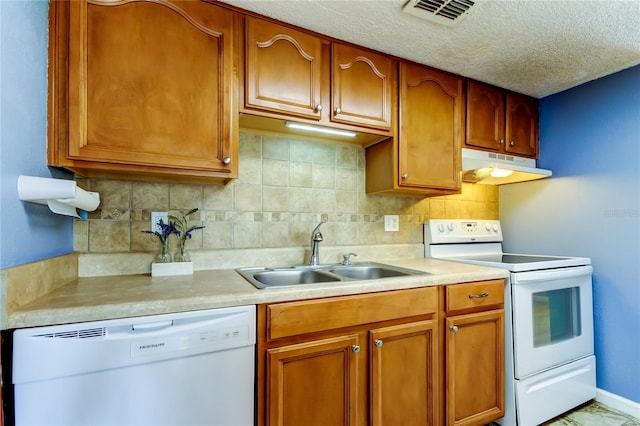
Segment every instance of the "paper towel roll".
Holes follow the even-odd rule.
[[[98,193],[85,191],[77,186],[76,181],[28,176],[19,176],[17,185],[18,195],[21,200],[48,205],[51,211],[55,213],[81,218],[76,209],[87,211],[92,211],[96,209],[101,201]]]

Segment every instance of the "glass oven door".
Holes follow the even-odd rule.
[[[515,378],[520,379],[541,371],[590,355],[594,353],[592,297],[592,266],[582,266],[516,273],[512,273],[511,278],[513,314]]]

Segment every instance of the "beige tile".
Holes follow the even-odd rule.
[[[159,240],[157,236],[143,232],[150,230],[150,225],[149,221],[132,221],[130,226],[131,230],[131,239],[130,248],[132,252],[158,252],[161,248]]]
[[[498,203],[499,201],[499,187],[496,185],[484,185],[486,186],[485,190],[486,200],[487,202],[491,202]]]
[[[335,245],[353,245],[357,244],[358,237],[357,233],[358,229],[356,224],[350,223],[334,223],[335,241]]]
[[[230,222],[205,222],[206,227],[203,231],[202,237],[203,239],[203,249],[224,249],[233,247],[233,224]]]
[[[118,252],[129,251],[130,247],[130,222],[126,221],[89,221],[89,250],[93,253],[97,253]]]
[[[312,188],[312,173],[313,167],[311,163],[295,162],[291,162],[289,166],[290,176],[290,186],[295,187],[299,187]]]
[[[225,186],[219,185],[203,185],[203,210],[233,210],[233,183]]]
[[[263,222],[262,227],[262,247],[287,247],[289,244],[289,236],[288,223],[284,222]]]
[[[250,184],[262,184],[262,159],[258,158],[240,158],[238,177],[235,183]]]
[[[295,246],[306,246],[310,244],[311,233],[312,229],[310,222],[302,221],[304,222],[289,222],[288,233],[289,241],[290,245]]]
[[[132,182],[132,208],[136,210],[163,211],[167,211],[169,208],[169,184],[164,183]]]
[[[312,184],[313,188],[330,189],[335,189],[335,177],[336,171],[334,166],[328,165],[316,164],[313,166],[312,177]]]
[[[262,222],[238,222],[233,224],[233,248],[239,248],[262,247],[262,243],[261,239],[262,233]]]
[[[246,157],[261,158],[262,154],[262,136],[253,133],[241,132],[239,136],[239,155],[241,158]]]
[[[436,198],[431,198],[429,201],[429,217],[435,219],[443,219],[447,218],[445,210],[445,200],[441,198],[440,199]]]
[[[353,168],[357,168],[358,164],[358,150],[364,150],[363,148],[359,148],[347,146],[337,146],[336,149],[336,164],[341,167]]]
[[[74,222],[74,251],[79,252],[86,253],[89,251],[88,242],[88,220],[79,220],[75,219]]]
[[[336,191],[336,211],[340,213],[358,213],[358,195],[356,192],[340,191]]]
[[[110,209],[117,208],[127,210],[130,208],[130,197],[132,184],[130,182],[110,180],[92,180],[90,184],[91,186],[91,191],[100,193],[100,207],[104,209],[105,207]]]
[[[335,191],[322,189],[314,189],[313,192],[312,211],[318,213],[331,213],[335,212],[336,208],[336,202]]]
[[[289,188],[289,211],[294,213],[303,212],[311,212],[312,210],[313,193],[312,189],[308,188]]]
[[[357,169],[351,169],[349,168],[337,167],[335,176],[336,176],[335,188],[339,190],[354,191],[358,191],[358,176]]]
[[[281,186],[289,186],[289,162],[287,161],[274,160],[264,159],[262,165],[262,185]]]
[[[445,202],[445,212],[446,218],[453,218],[458,219],[463,218],[461,212],[460,201],[456,199],[446,199]]]
[[[170,199],[169,209],[184,209],[189,210],[195,208],[202,209],[202,185],[175,184],[171,184],[169,193]]]
[[[363,214],[376,214],[379,210],[379,200],[384,196],[368,195],[358,192],[358,213]]]
[[[272,186],[262,186],[263,202],[262,211],[267,212],[286,212],[289,208],[289,194],[287,188]]]
[[[316,143],[313,148],[313,162],[316,164],[321,164],[334,166],[336,161],[336,148],[334,145],[326,143]]]
[[[263,149],[262,156],[264,159],[289,160],[289,140],[281,137],[271,136],[263,136]]]
[[[262,185],[246,184],[236,184],[234,187],[234,206],[236,211],[262,211]]]
[[[295,162],[313,162],[313,154],[315,143],[307,141],[301,140],[290,140],[289,155],[290,161]]]

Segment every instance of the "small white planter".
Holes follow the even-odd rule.
[[[153,276],[162,276],[185,275],[189,275],[193,274],[193,262],[171,262],[169,263],[152,263],[151,266],[152,267],[151,274]]]

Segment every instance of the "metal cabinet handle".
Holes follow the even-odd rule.
[[[515,146],[516,142],[515,144],[515,141],[511,140],[513,141],[510,141],[509,146]]]
[[[505,143],[504,139],[500,139],[499,141],[498,139],[498,144],[501,145],[503,145]]]
[[[230,164],[231,160],[231,158],[229,157],[224,157],[222,161],[223,163],[223,164],[227,165]]]
[[[342,112],[340,107],[336,107],[334,110],[335,115],[338,115],[342,113],[340,112]]]
[[[456,325],[448,327],[450,328],[450,329],[453,333],[457,333],[458,331],[458,326],[454,326]]]
[[[374,341],[374,345],[379,348],[383,346],[383,341],[378,339],[377,339]]]
[[[406,180],[407,179],[409,178],[409,174],[407,173],[405,173],[401,175],[401,178]]]
[[[485,292],[481,294],[471,294],[467,296],[471,299],[478,298],[485,298],[489,296],[489,293],[487,292]]]
[[[359,353],[361,349],[362,348],[358,345],[352,345],[351,347],[353,352],[355,353]]]
[[[317,104],[319,105],[316,105],[315,109],[318,113],[319,112],[323,110],[323,106],[321,104]]]

